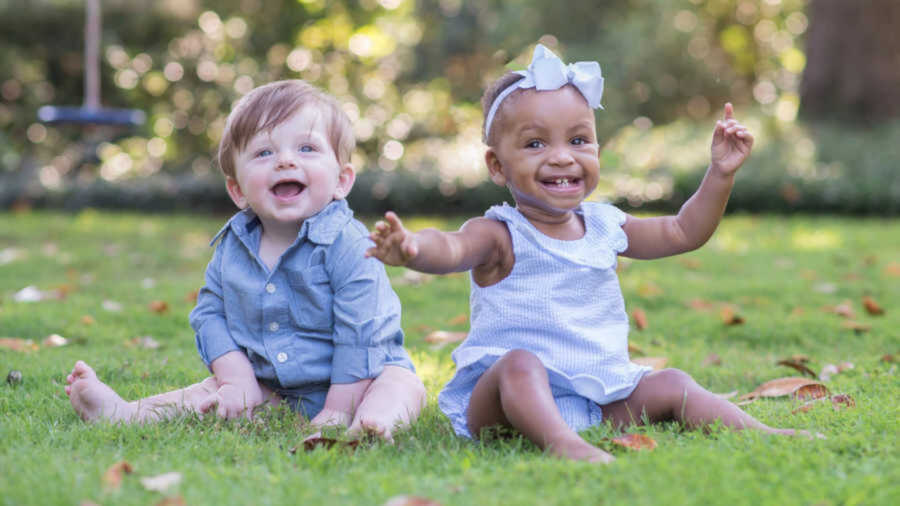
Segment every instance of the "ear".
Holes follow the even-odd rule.
[[[236,179],[230,176],[226,176],[226,188],[230,197],[237,207],[244,210],[248,205],[247,200]]]
[[[493,148],[488,148],[485,154],[485,161],[489,171],[490,179],[499,186],[506,186],[507,179],[502,170],[502,164]]]
[[[334,192],[333,197],[336,200],[345,198],[350,192],[355,181],[355,171],[351,163],[347,163],[339,170],[337,185]]]

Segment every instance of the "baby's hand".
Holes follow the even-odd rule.
[[[714,131],[711,148],[711,168],[726,176],[733,175],[749,155],[755,138],[733,116],[733,107],[731,103],[726,103],[724,109],[724,119],[717,121]]]
[[[415,235],[404,228],[401,221],[395,213],[389,211],[385,215],[385,221],[378,221],[375,225],[375,231],[370,234],[370,238],[375,242],[375,246],[366,251],[366,257],[374,256],[386,264],[400,266],[408,264],[412,259],[418,255],[418,241]]]
[[[218,390],[202,401],[198,407],[199,413],[208,413],[214,409],[217,416],[221,418],[232,419],[242,416],[251,417],[253,409],[260,404],[262,400],[257,398],[250,392],[229,383],[220,386]]]

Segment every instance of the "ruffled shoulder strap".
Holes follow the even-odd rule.
[[[609,204],[596,202],[582,202],[582,208],[587,226],[594,229],[599,235],[598,239],[603,241],[614,251],[618,254],[624,252],[628,247],[628,239],[622,227],[626,221],[627,215],[615,206]]]

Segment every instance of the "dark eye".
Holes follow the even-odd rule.
[[[526,144],[526,148],[536,149],[542,147],[543,145],[542,141],[536,140],[531,140]]]
[[[588,144],[589,142],[586,138],[582,136],[578,136],[578,137],[573,138],[571,142],[574,145],[581,145]]]

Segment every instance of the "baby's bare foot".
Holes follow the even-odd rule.
[[[584,461],[595,463],[607,464],[612,462],[616,459],[612,455],[590,444],[579,437],[556,442],[547,446],[547,451],[551,454],[566,459]]]
[[[399,424],[403,422],[392,417],[377,417],[370,414],[366,414],[358,415],[351,426],[348,430],[348,434],[358,437],[362,435],[374,436],[384,440],[390,443],[394,443],[393,435],[395,424]]]
[[[108,386],[98,379],[94,370],[80,359],[75,365],[72,371],[66,378],[68,384],[65,388],[66,393],[69,397],[72,406],[84,421],[91,422],[100,420],[117,421],[122,420],[130,422],[135,413],[135,407],[125,401]]]

